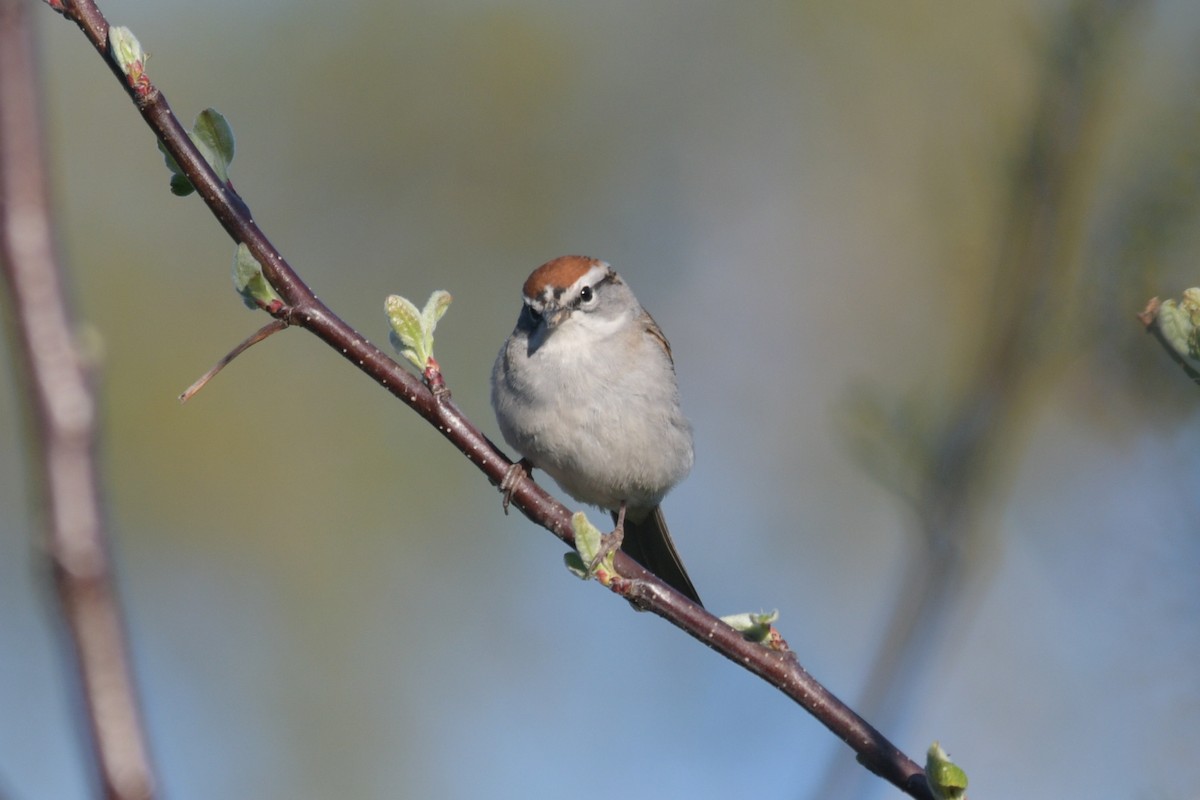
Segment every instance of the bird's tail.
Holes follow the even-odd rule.
[[[703,605],[687,573],[671,538],[660,506],[643,519],[635,522],[627,516],[624,525],[624,536],[621,549],[648,570],[699,605]],[[614,521],[617,515],[613,513]]]

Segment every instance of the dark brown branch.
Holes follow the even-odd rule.
[[[272,315],[311,332],[426,419],[497,486],[512,464],[462,413],[447,395],[435,395],[415,376],[354,331],[319,301],[255,224],[245,204],[229,184],[223,183],[198,153],[158,89],[146,78],[134,89],[107,52],[107,22],[91,0],[66,1],[63,14],[78,24],[119,78],[149,126],[164,144],[214,215],[236,243],[244,243],[259,262],[267,279],[286,303]],[[772,650],[744,639],[738,632],[673,590],[620,551],[614,563],[623,580],[614,581],[614,588],[643,608],[661,616],[697,640],[777,687],[849,744],[866,767],[914,797],[931,799],[921,768],[813,678],[800,665],[792,653]],[[512,491],[512,504],[570,546],[574,545],[568,509],[531,480],[525,480]]]
[[[74,325],[67,308],[51,240],[51,223],[43,164],[41,127],[27,1],[0,0],[0,255],[30,407],[36,423],[37,466],[45,510],[46,550],[52,562],[58,596],[71,638],[90,723],[91,741],[103,797],[119,800],[144,800],[153,796],[155,782],[148,756],[132,679],[120,611],[111,579],[95,467],[95,403],[74,339]]]

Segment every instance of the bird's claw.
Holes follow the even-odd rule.
[[[609,533],[602,536],[599,549],[588,565],[589,573],[594,573],[601,564],[622,546],[624,533],[623,529],[626,506],[622,504],[618,512],[618,516],[614,529]]]
[[[503,495],[502,506],[505,514],[507,515],[513,494],[523,481],[531,476],[532,464],[526,459],[522,459],[510,465],[500,483],[499,488]]]

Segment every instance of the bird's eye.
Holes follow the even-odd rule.
[[[584,286],[580,292],[580,300],[584,303],[588,303],[592,301],[594,296],[593,289],[589,286]]]

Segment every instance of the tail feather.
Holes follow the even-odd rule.
[[[703,605],[684,567],[671,538],[660,507],[655,507],[652,513],[637,523],[627,517],[624,526],[624,536],[621,549],[648,570],[699,605]],[[613,513],[614,521],[617,515]]]

